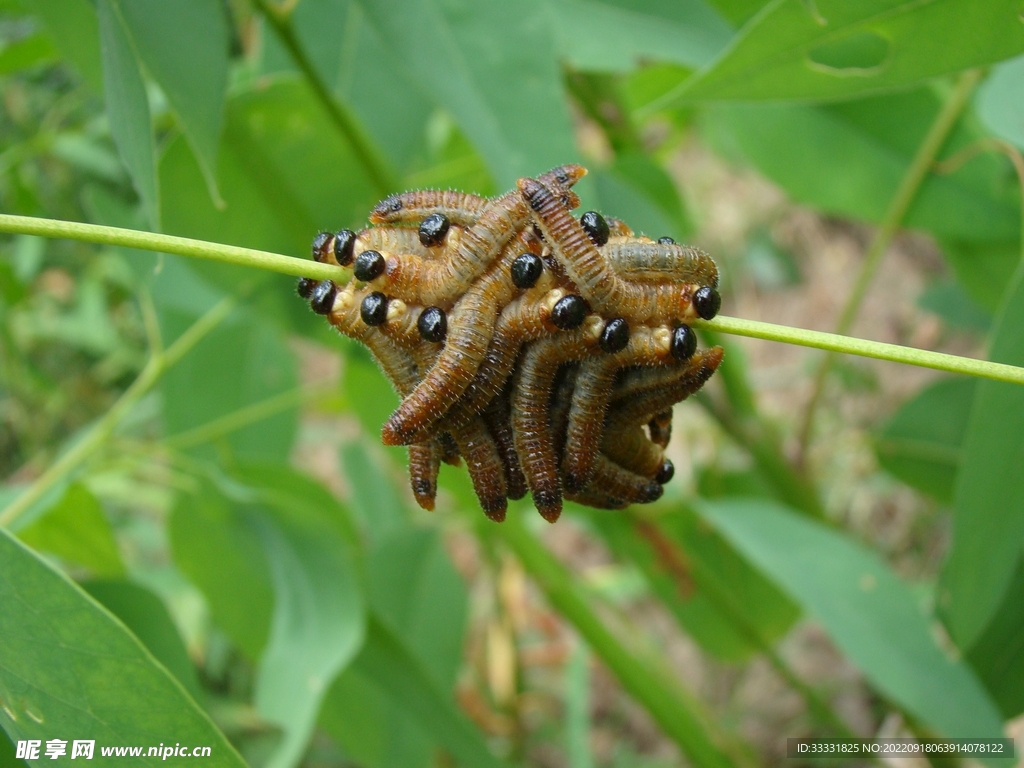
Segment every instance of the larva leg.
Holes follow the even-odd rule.
[[[561,512],[561,485],[558,460],[549,415],[552,399],[552,390],[559,367],[566,362],[583,358],[589,354],[597,342],[603,322],[597,316],[591,316],[581,329],[540,340],[526,350],[522,358],[512,401],[512,424],[516,448],[536,507],[543,517],[550,522],[556,521]]]

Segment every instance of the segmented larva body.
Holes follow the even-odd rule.
[[[671,406],[698,390],[720,365],[721,348],[698,351],[690,320],[715,316],[720,305],[717,268],[709,255],[666,238],[656,241],[637,235],[624,223],[589,211],[578,219],[570,213],[580,202],[571,188],[586,171],[571,164],[519,182],[517,189],[493,199],[459,192],[426,190],[391,196],[374,207],[369,229],[319,234],[313,244],[314,259],[353,268],[354,280],[340,290],[332,281],[299,280],[299,293],[341,332],[367,345],[403,401],[382,429],[384,443],[409,445],[410,484],[418,505],[433,509],[440,463],[464,458],[483,511],[496,522],[505,518],[507,501],[530,493],[539,513],[552,522],[560,516],[563,498],[610,510],[657,499],[675,471],[663,453],[671,433]]]

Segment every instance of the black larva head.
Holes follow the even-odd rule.
[[[325,262],[331,244],[330,243],[332,236],[330,232],[322,231],[317,234],[312,243],[311,250],[313,259],[318,262]]]
[[[673,238],[668,236],[665,236],[658,239],[657,242],[660,244],[674,244],[677,242]]]
[[[344,229],[336,233],[334,237],[334,247],[333,245],[335,259],[340,266],[347,266],[352,262],[356,234],[352,230]]]
[[[609,225],[602,215],[594,211],[585,212],[581,217],[580,222],[583,228],[594,243],[599,246],[605,245],[608,241],[610,234]]]
[[[518,288],[525,289],[535,285],[543,270],[543,262],[540,257],[532,253],[527,252],[520,255],[513,262],[510,268],[512,281]]]
[[[670,460],[666,459],[659,469],[655,477],[656,482],[662,485],[664,485],[671,481],[674,476],[675,470],[674,464]]]
[[[311,307],[316,314],[326,315],[332,311],[337,290],[335,284],[330,280],[323,280],[316,284],[312,290],[309,298]]]
[[[444,340],[447,330],[447,321],[446,314],[442,309],[432,306],[424,309],[418,318],[417,327],[420,334],[423,339],[430,342],[440,342]]]
[[[297,294],[304,299],[309,299],[317,283],[317,281],[311,278],[299,278],[296,288]]]
[[[375,326],[383,324],[387,320],[388,302],[387,296],[380,292],[372,292],[363,299],[360,308],[360,315],[364,323],[370,326]]]
[[[369,250],[361,253],[356,257],[353,271],[356,278],[362,281],[371,281],[381,275],[385,268],[385,262],[383,256],[377,251],[373,250]]]
[[[552,309],[551,320],[556,327],[562,330],[570,330],[579,327],[585,318],[588,310],[587,302],[580,295],[570,294],[559,300]]]
[[[704,286],[697,290],[694,295],[692,301],[694,307],[701,318],[705,320],[710,320],[718,314],[721,306],[721,297],[717,290],[709,286]]]
[[[419,227],[418,232],[421,244],[427,247],[432,247],[442,244],[450,228],[450,221],[444,214],[438,213],[433,213],[424,218]]]
[[[615,353],[620,351],[628,345],[629,341],[629,326],[627,321],[622,318],[613,318],[606,323],[603,329],[599,342],[601,349],[607,353]]]
[[[689,326],[681,325],[674,330],[672,336],[670,350],[672,356],[678,360],[687,360],[692,357],[696,350],[697,346],[697,341],[696,334]]]

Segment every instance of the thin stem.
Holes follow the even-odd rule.
[[[266,0],[253,0],[273,29],[303,75],[330,118],[349,143],[354,153],[382,198],[398,189],[399,185],[386,162],[362,127],[357,117],[333,95],[307,56],[296,34],[290,18],[291,7],[286,6],[279,8]]]
[[[0,233],[25,234],[129,247],[219,261],[292,275],[347,282],[351,275],[350,270],[327,264],[261,251],[154,233],[96,225],[0,214]],[[755,321],[720,316],[711,321],[695,321],[695,327],[732,334],[817,348],[1015,383],[1024,383],[1024,369],[1012,366],[826,333]]]
[[[292,276],[334,280],[341,283],[348,282],[351,271],[340,267],[263,251],[155,233],[98,225],[4,214],[0,214],[0,233],[26,234],[119,246],[179,255],[268,270]]]
[[[298,387],[236,410],[218,418],[166,438],[160,443],[167,449],[179,451],[213,441],[282,412],[297,407],[306,401],[329,393],[330,387],[321,386],[315,389]]]
[[[698,701],[668,681],[663,671],[655,668],[632,653],[606,628],[568,572],[522,524],[517,516],[511,516],[501,525],[486,524],[480,529],[486,538],[497,539],[509,546],[555,609],[579,631],[594,652],[616,676],[626,691],[641,703],[668,736],[674,740],[696,766],[723,767],[750,762],[729,740],[710,716],[703,711]]]
[[[856,318],[868,290],[896,233],[900,228],[907,213],[936,158],[982,76],[980,68],[964,72],[959,78],[952,92],[938,113],[905,173],[869,246],[853,289],[848,297],[836,326],[836,334],[847,334]],[[798,464],[804,462],[827,378],[834,361],[834,355],[827,355],[821,362],[815,374],[811,394],[799,432]]]
[[[834,334],[718,315],[713,321],[695,321],[696,327],[707,327],[725,333],[855,355],[1012,383],[1024,384],[1024,368],[998,363]]]
[[[69,450],[61,456],[20,495],[0,513],[0,527],[8,528],[23,514],[78,467],[109,439],[118,425],[140,400],[159,380],[165,371],[180,359],[208,333],[227,317],[234,308],[235,300],[229,297],[222,300],[193,324],[164,352],[155,351],[139,375],[114,404],[95,424],[91,430]]]

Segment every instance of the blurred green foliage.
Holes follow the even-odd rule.
[[[375,433],[397,401],[366,353],[335,334],[295,299],[291,282],[280,276],[121,249],[16,236],[0,239],[0,510],[8,505],[113,405],[159,348],[171,344],[227,295],[240,303],[140,400],[91,460],[57,484],[0,536],[0,727],[8,740],[88,737],[110,746],[175,742],[212,745],[217,766],[525,765],[536,748],[558,749],[572,768],[591,768],[592,656],[598,656],[695,765],[741,765],[760,761],[738,735],[737,719],[672,677],[621,607],[651,599],[717,664],[736,666],[762,655],[806,703],[806,715],[787,736],[848,734],[851,728],[820,690],[796,673],[779,648],[797,621],[817,621],[878,697],[878,718],[899,711],[916,733],[992,737],[1024,709],[1024,477],[1024,392],[1009,384],[941,379],[876,421],[878,463],[925,498],[939,530],[952,515],[951,545],[940,572],[911,583],[821,509],[829,490],[786,457],[783,430],[760,414],[741,353],[730,349],[718,389],[699,400],[727,448],[699,469],[695,493],[675,486],[649,511],[613,515],[572,508],[569,518],[614,559],[603,588],[558,566],[531,532],[482,522],[463,472],[444,470],[437,514],[411,509],[400,452],[376,445]],[[454,186],[491,195],[559,163],[585,161],[592,173],[579,188],[585,205],[621,217],[648,234],[690,238],[701,226],[666,166],[678,147],[696,142],[769,179],[793,201],[830,216],[878,225],[961,71],[990,67],[948,137],[901,224],[932,237],[944,253],[946,272],[918,301],[1000,361],[1022,365],[1021,183],[1007,154],[1023,148],[1024,28],[1016,0],[771,0],[511,0],[502,4],[452,0],[0,0],[0,211],[152,230],[302,256],[316,230],[359,226],[373,202],[398,188]],[[564,669],[565,722],[550,711],[531,725],[516,706],[532,692],[520,655],[533,638],[506,601],[512,551],[581,639]],[[800,265],[763,227],[726,259],[726,288],[748,278],[763,291],[800,290]],[[311,402],[312,374],[299,365],[326,358],[342,360],[340,392]],[[624,767],[659,764],[623,747],[611,764]],[[295,467],[313,454],[332,491]],[[0,737],[0,763],[15,758]]]

